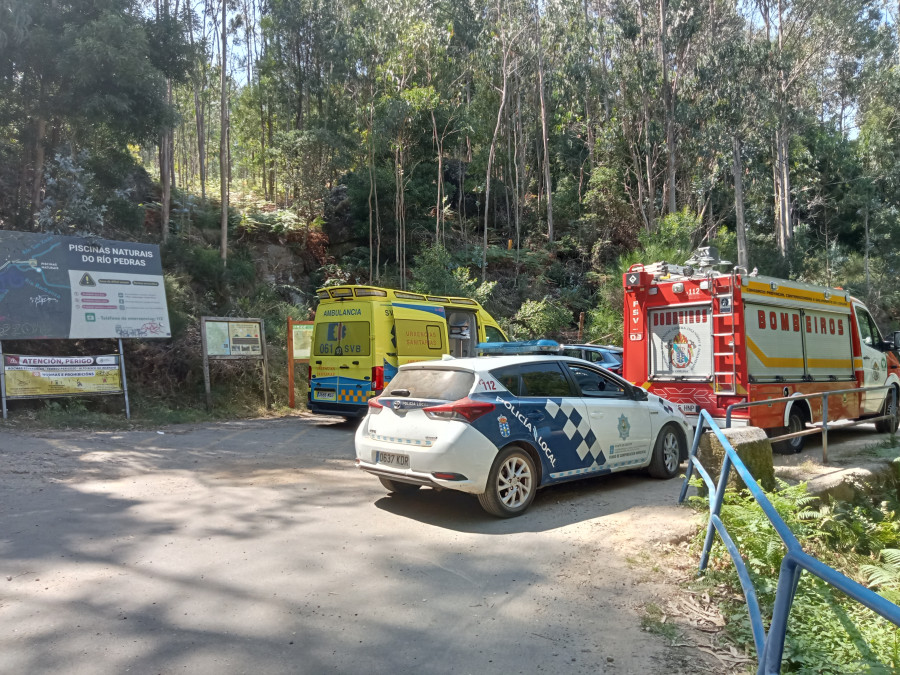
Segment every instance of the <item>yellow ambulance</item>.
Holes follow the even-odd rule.
[[[310,363],[308,407],[312,412],[352,417],[366,415],[368,399],[379,394],[396,373],[398,366],[415,361],[438,359],[447,354],[460,358],[475,356],[478,342],[506,342],[507,338],[495,320],[477,301],[467,298],[431,295],[362,285],[343,285],[318,289],[319,305],[315,315],[312,351]]]

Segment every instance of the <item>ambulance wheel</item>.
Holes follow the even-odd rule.
[[[679,468],[682,456],[686,451],[686,442],[676,426],[669,424],[664,426],[656,440],[648,472],[653,478],[669,479],[675,476]]]
[[[879,420],[875,422],[875,428],[878,433],[895,433],[898,428],[898,418]],[[880,413],[882,415],[891,415],[894,411],[894,398],[892,394],[893,390],[886,391],[886,397]],[[900,394],[897,398],[900,399]]]
[[[394,493],[400,495],[412,494],[419,490],[420,485],[396,481],[383,477],[379,477],[379,479],[382,484],[390,493]]]
[[[477,497],[483,509],[492,515],[502,518],[507,518],[521,515],[530,505],[534,499],[537,487],[537,474],[532,457],[520,447],[510,446],[500,452],[496,458],[489,474],[486,491]]]
[[[795,405],[792,409],[790,413],[785,433],[794,433],[804,430],[806,425],[806,417]],[[777,443],[777,449],[780,454],[793,454],[800,453],[805,445],[806,437],[801,436]]]

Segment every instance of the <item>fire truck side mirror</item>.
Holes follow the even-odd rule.
[[[889,347],[895,350],[900,350],[900,331],[894,331],[892,338],[892,342],[893,344]]]

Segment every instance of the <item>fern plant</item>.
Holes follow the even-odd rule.
[[[865,574],[870,585],[877,588],[882,596],[896,604],[900,604],[900,549],[885,549],[880,552],[880,564],[869,564],[861,566],[861,571]]]

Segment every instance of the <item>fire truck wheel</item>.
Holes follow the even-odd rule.
[[[668,479],[674,477],[678,470],[682,455],[685,454],[686,446],[684,438],[676,426],[669,424],[662,429],[656,441],[648,471],[653,478]]]
[[[400,481],[396,481],[383,477],[379,477],[379,480],[388,492],[400,495],[415,493],[422,486],[414,484],[406,483]]]
[[[794,433],[804,430],[806,425],[806,419],[804,414],[795,404],[790,413],[787,426],[784,433]],[[805,444],[806,436],[800,436],[777,443],[777,451],[781,454],[795,454],[801,452]]]
[[[879,420],[875,422],[875,428],[878,433],[896,433],[898,426],[898,417],[893,419],[889,419]],[[889,389],[880,413],[882,415],[890,415],[893,411],[893,403],[894,399],[892,395],[892,391]],[[897,398],[900,399],[900,394]]]

